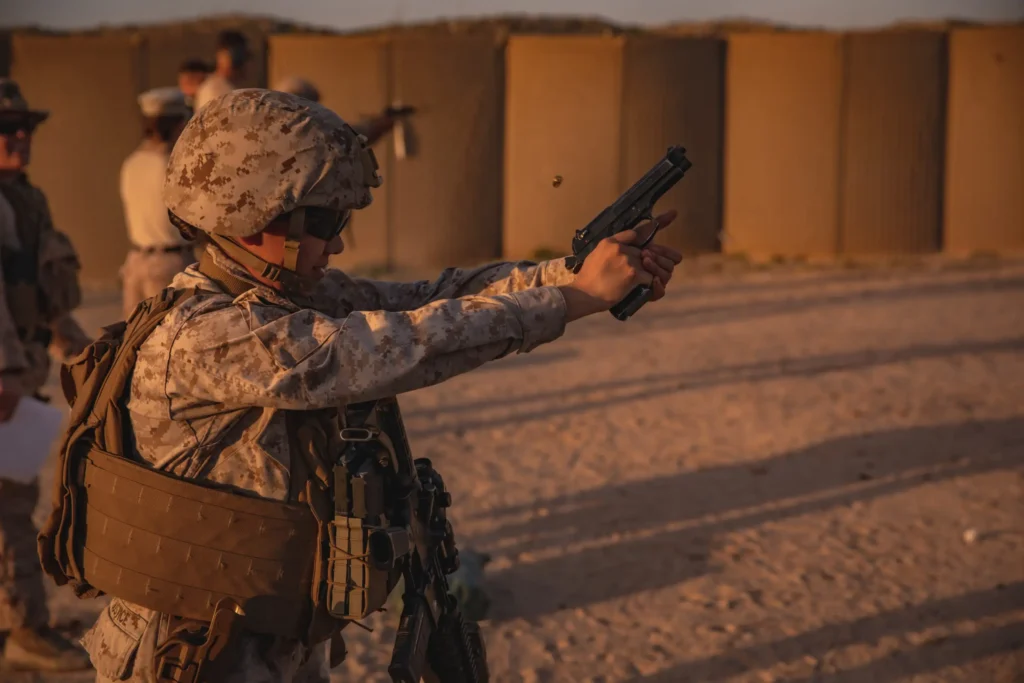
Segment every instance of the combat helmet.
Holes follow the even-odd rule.
[[[338,216],[368,206],[372,200],[371,189],[382,185],[376,160],[363,137],[331,110],[292,94],[260,89],[238,89],[212,101],[188,122],[173,149],[168,164],[163,197],[172,221],[179,227],[202,231],[232,259],[275,282],[294,274],[300,238],[326,211]],[[238,240],[261,232],[278,217],[290,213],[284,265],[270,264],[244,248]]]

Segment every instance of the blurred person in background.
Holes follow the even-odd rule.
[[[120,191],[131,246],[121,271],[123,290],[123,311],[126,320],[141,301],[157,294],[169,284],[175,275],[195,261],[191,245],[170,222],[162,198],[164,180],[171,149],[190,117],[191,111],[181,90],[169,86],[148,91],[137,97],[144,123],[144,139],[121,166]]]
[[[182,63],[179,68],[177,77],[178,87],[184,95],[187,103],[190,107],[193,106],[195,96],[200,86],[206,79],[212,70],[210,66],[202,60],[198,59],[189,59]]]
[[[46,400],[40,393],[49,376],[51,347],[65,360],[79,354],[91,341],[70,314],[80,303],[77,256],[68,238],[54,228],[44,194],[30,183],[25,172],[30,160],[32,136],[36,127],[48,118],[48,112],[30,109],[15,81],[0,78],[0,423],[12,419],[23,396]],[[33,671],[69,671],[89,668],[87,655],[49,626],[49,613],[37,551],[37,530],[31,518],[39,496],[39,478],[28,484],[0,478],[0,630],[8,630],[0,668]],[[3,452],[6,459],[20,454]]]
[[[238,30],[223,30],[218,36],[214,71],[200,84],[194,97],[193,109],[197,112],[212,100],[236,89],[245,77],[248,64],[252,57],[245,35]]]
[[[394,128],[399,121],[415,112],[415,108],[410,106],[400,107],[389,106],[377,116],[366,119],[352,126],[358,132],[366,137],[369,145],[373,145]],[[316,86],[307,80],[299,77],[289,76],[278,81],[272,89],[276,91],[292,94],[314,102],[320,103],[320,93]]]

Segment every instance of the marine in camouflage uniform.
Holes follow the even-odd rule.
[[[164,198],[179,227],[198,232],[206,254],[173,281],[174,289],[198,288],[211,294],[187,299],[169,312],[139,349],[127,401],[136,458],[152,467],[182,478],[217,484],[275,501],[295,500],[296,482],[290,479],[300,459],[287,419],[298,411],[331,411],[347,404],[386,397],[436,384],[514,352],[524,353],[561,336],[568,322],[609,308],[637,283],[655,280],[659,299],[679,255],[660,246],[644,253],[612,239],[598,247],[575,277],[562,261],[499,263],[472,269],[447,269],[433,282],[395,283],[353,278],[326,266],[328,257],[343,250],[340,233],[352,211],[368,206],[380,181],[364,139],[328,109],[287,94],[252,89],[236,91],[204,108],[188,125],[171,155]],[[175,617],[115,597],[83,640],[102,681],[153,681],[153,657]],[[237,637],[232,674],[218,681],[329,681],[326,645],[242,631]]]
[[[11,418],[21,397],[38,397],[49,375],[51,345],[63,358],[77,354],[90,340],[70,315],[81,299],[77,279],[78,260],[68,238],[54,228],[44,195],[27,180],[24,170],[30,159],[31,137],[36,126],[48,117],[46,112],[29,109],[15,82],[0,78],[0,294],[0,422]],[[3,665],[10,668],[45,670],[70,670],[88,667],[86,656],[49,628],[46,598],[36,548],[36,529],[31,519],[38,497],[38,483],[24,484],[0,478],[0,623],[11,630],[5,641]],[[17,457],[18,453],[4,453],[4,457]]]

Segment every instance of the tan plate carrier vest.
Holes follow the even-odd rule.
[[[325,455],[341,451],[337,410],[305,411],[288,414],[293,449],[290,502],[271,501],[213,484],[180,479],[131,460],[132,436],[124,399],[140,346],[171,309],[190,298],[211,295],[203,290],[167,290],[139,305],[128,320],[108,327],[97,341],[61,369],[61,382],[72,411],[55,482],[53,511],[39,538],[39,554],[44,570],[59,586],[69,583],[80,597],[94,597],[105,593],[168,615],[314,643],[336,636],[346,622],[328,613],[328,604],[348,612],[342,619],[359,619],[380,608],[399,577],[369,573],[352,548],[338,548],[341,538],[331,491],[334,473]],[[340,652],[332,651],[332,664],[340,663],[344,647],[336,637]],[[159,680],[200,680],[183,674]],[[341,529],[352,524],[342,518]]]

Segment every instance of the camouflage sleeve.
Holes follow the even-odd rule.
[[[571,283],[575,276],[565,264],[565,258],[537,263],[525,261],[493,263],[471,269],[450,268],[443,271],[437,279],[405,283],[380,281],[358,278],[348,278],[342,271],[330,270],[326,286],[337,290],[328,300],[339,301],[352,300],[341,293],[358,292],[359,310],[412,311],[431,302],[474,295],[489,296],[519,292],[539,287],[560,286]]]
[[[170,377],[181,384],[167,387],[169,392],[233,407],[261,406],[298,410],[331,407],[398,394],[436,384],[512,352],[524,352],[559,337],[565,329],[565,301],[557,287],[539,287],[525,291],[443,300],[406,312],[356,311],[340,319],[309,309],[292,312],[254,300],[239,300],[233,305],[197,315],[181,327],[171,351]]]
[[[17,391],[21,385],[20,378],[29,365],[25,349],[19,337],[16,325],[9,309],[2,262],[0,262],[0,392],[13,388]],[[0,194],[0,248],[18,249],[20,245],[18,241],[13,210]]]
[[[9,386],[14,383],[14,378],[28,368],[28,361],[22,344],[18,335],[16,326],[8,309],[2,267],[0,267],[0,378]]]

